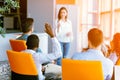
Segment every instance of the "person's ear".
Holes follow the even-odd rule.
[[[88,39],[88,46],[91,46],[91,43]]]
[[[34,30],[33,26],[30,31],[33,32]]]

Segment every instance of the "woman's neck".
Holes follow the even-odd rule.
[[[61,19],[64,23],[66,20],[65,18],[61,18]]]

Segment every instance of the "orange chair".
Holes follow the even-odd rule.
[[[119,58],[116,63],[116,65],[120,65],[120,58]]]
[[[21,51],[26,49],[27,48],[26,43],[26,41],[22,40],[15,40],[11,39],[9,40],[12,50],[17,51]]]
[[[92,61],[78,60],[64,59],[62,59],[62,80],[104,80],[103,72],[102,69],[102,65],[100,61]]]
[[[12,74],[10,75],[12,76],[11,79],[12,80],[38,80],[38,73],[36,67],[36,66],[33,59],[31,54],[23,52],[18,52],[11,50],[7,50],[7,54],[10,65],[11,71]]]

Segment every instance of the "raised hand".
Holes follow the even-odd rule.
[[[45,32],[52,38],[55,36],[52,29],[51,25],[50,25],[47,23],[45,23]]]

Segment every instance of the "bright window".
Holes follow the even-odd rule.
[[[99,24],[99,6],[98,1],[100,0],[82,0],[82,12],[81,16],[82,14],[82,20],[81,25],[83,28],[86,24],[86,27],[93,26],[98,26]]]

